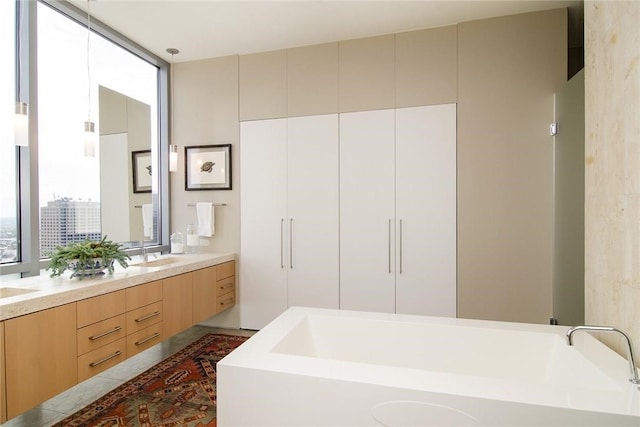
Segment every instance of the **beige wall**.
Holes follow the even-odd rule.
[[[640,341],[640,24],[640,2],[585,2],[585,120],[586,124],[585,175],[585,315],[587,323],[616,326],[630,333],[637,346]],[[620,341],[602,337],[621,352]]]
[[[398,34],[248,55],[178,64],[175,69],[176,144],[183,146],[231,142],[234,146],[234,189],[230,192],[185,192],[182,156],[179,171],[171,176],[172,230],[184,231],[188,223],[195,221],[195,209],[186,207],[186,203],[209,199],[231,203],[215,226],[219,230],[207,251],[221,250],[239,253],[239,198],[238,121],[301,115],[459,102],[458,133],[462,138],[458,146],[460,186],[459,205],[459,317],[546,323],[551,315],[551,144],[547,128],[553,117],[552,95],[566,77],[566,10],[556,10]],[[226,326],[235,319],[235,310],[222,322]]]
[[[196,209],[187,204],[199,202],[227,203],[227,206],[215,208],[215,235],[211,238],[202,238],[210,244],[199,249],[205,252],[232,252],[239,253],[240,239],[239,172],[238,61],[238,56],[226,57],[176,64],[174,69],[175,119],[175,144],[179,145],[178,171],[170,174],[171,232],[179,231],[184,234],[189,223],[197,224]],[[232,190],[200,191],[185,191],[184,146],[232,144]],[[216,317],[216,325],[237,327],[240,321],[237,307],[223,313]]]
[[[458,317],[541,323],[547,323],[552,314],[552,271],[553,165],[552,138],[549,134],[549,125],[553,120],[553,94],[566,81],[567,59],[567,17],[564,9],[463,23],[458,26]]]
[[[339,43],[329,43],[320,45],[296,48],[287,50],[287,112],[288,117],[333,113],[339,110],[339,58],[340,54]]]
[[[268,52],[239,56],[239,71],[240,83],[239,87],[240,109],[240,120],[250,120],[287,117],[287,50]]]

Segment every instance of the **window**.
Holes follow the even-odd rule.
[[[2,1],[0,5],[0,50],[7,53],[0,66],[0,157],[1,161],[0,174],[0,264],[11,263],[18,261],[18,243],[17,198],[16,187],[17,183],[16,172],[16,147],[14,141],[14,125],[13,121],[16,96],[15,92],[16,88],[16,51],[15,40],[16,26],[15,3],[10,1]]]
[[[152,194],[135,195],[131,184],[132,168],[119,166],[129,164],[132,152],[157,147],[158,68],[93,32],[88,39],[86,28],[44,4],[38,4],[38,90],[39,160],[40,258],[48,258],[57,247],[87,239],[96,240],[105,235],[110,239],[120,242],[152,240],[154,236],[144,236],[141,221],[141,204],[152,203]],[[87,157],[84,153],[84,122],[89,120],[95,123],[97,137],[95,157]],[[121,148],[112,148],[121,140],[112,138],[113,135],[124,135]],[[124,179],[120,180],[109,173],[115,169]],[[141,110],[144,117],[134,116],[132,110]],[[101,179],[109,182],[101,186]],[[106,199],[105,207],[100,205]]]
[[[23,45],[23,58],[29,58],[28,50],[37,45],[37,63],[22,68],[12,55],[0,65],[0,189],[0,274],[5,278],[10,274],[36,275],[47,263],[38,260],[49,256],[56,246],[86,239],[98,239],[106,235],[112,240],[126,244],[143,239],[154,243],[162,250],[168,248],[168,172],[167,120],[166,96],[168,64],[102,24],[93,24],[88,37],[86,13],[69,3],[50,0],[31,1],[0,1],[0,44],[6,52],[16,52],[16,11],[36,19],[23,19],[23,33],[31,41]],[[27,89],[29,98],[37,107],[37,113],[30,116],[32,128],[36,123],[38,133],[31,138],[31,146],[17,148],[14,143],[13,128],[17,75],[22,75],[21,82],[37,81],[37,87]],[[146,150],[150,153],[152,177],[149,191],[143,194],[134,193],[132,179],[132,152]],[[94,157],[86,157],[84,151],[84,121],[95,122],[96,148]],[[141,205],[154,205],[153,232],[148,236],[148,227],[143,230]]]

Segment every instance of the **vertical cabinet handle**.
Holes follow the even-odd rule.
[[[390,218],[388,221],[388,272],[391,273],[391,225],[392,220]]]
[[[293,226],[293,220],[294,219],[290,218],[289,237],[289,247],[290,269],[293,269],[293,236],[292,238],[293,232],[292,228]]]
[[[284,269],[284,257],[283,253],[284,247],[284,241],[283,243],[284,238],[283,234],[284,230],[284,218],[281,218],[281,222],[280,226],[281,230],[281,242],[280,246],[281,264],[281,269]]]
[[[399,221],[399,273],[402,274],[403,258],[402,259],[403,254],[402,249],[402,229],[403,221],[401,218]]]

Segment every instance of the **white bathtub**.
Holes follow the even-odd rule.
[[[640,389],[629,382],[630,373],[626,360],[584,332],[576,333],[572,348],[565,343],[565,327],[429,317],[301,308],[294,307],[285,312],[218,364],[218,422],[220,426],[298,426],[309,425],[462,426],[473,425],[640,426]]]

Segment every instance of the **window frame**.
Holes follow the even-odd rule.
[[[19,273],[22,277],[37,276],[48,264],[48,259],[40,259],[40,234],[38,147],[37,42],[37,11],[38,3],[51,8],[84,27],[88,26],[88,14],[67,1],[49,0],[27,1],[16,0],[16,37],[20,37],[22,47],[21,52],[14,51],[17,64],[20,53],[21,74],[16,76],[16,84],[20,78],[22,96],[29,101],[29,147],[16,147],[17,169],[17,206],[17,242],[19,249],[19,258],[17,262],[0,265],[0,275]],[[169,211],[169,115],[168,100],[169,89],[169,63],[91,16],[91,31],[101,36],[158,68],[158,137],[157,142],[159,169],[158,211],[159,244],[151,249],[163,252],[169,251]],[[140,249],[127,251],[132,255],[138,254]]]

